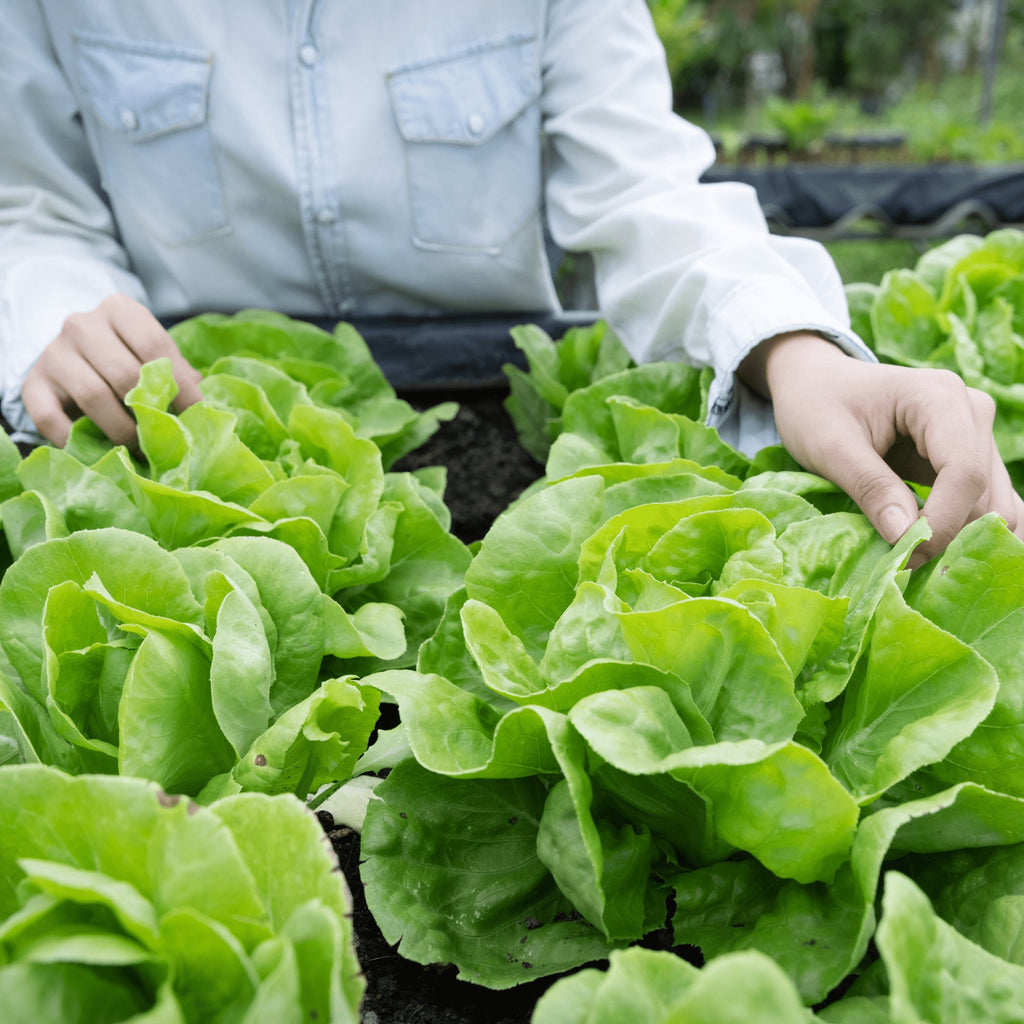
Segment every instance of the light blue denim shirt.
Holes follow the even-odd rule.
[[[866,353],[850,332],[840,281],[824,249],[803,240],[770,238],[752,189],[738,184],[699,185],[714,152],[706,133],[673,115],[665,60],[643,0],[385,0],[347,5],[332,0],[89,0],[12,0],[0,36],[0,338],[3,412],[23,437],[33,432],[19,397],[24,375],[70,313],[91,309],[113,291],[133,295],[163,318],[256,306],[315,316],[551,311],[558,308],[545,243],[545,219],[559,247],[593,253],[600,306],[637,360],[680,359],[717,368],[711,420],[748,449],[770,438],[770,418],[734,386],[733,370],[756,342],[792,327],[819,328],[852,352]],[[735,412],[751,405],[746,429]]]

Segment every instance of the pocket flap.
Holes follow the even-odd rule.
[[[388,75],[393,107],[401,135],[408,142],[443,142],[473,145],[484,142],[515,118],[540,93],[536,35],[518,35],[497,43],[484,44],[450,57],[397,69]]]
[[[207,51],[165,43],[148,43],[89,33],[76,33],[76,68],[82,90],[92,112],[111,130],[129,137],[146,138],[202,123],[206,115],[212,55]]]

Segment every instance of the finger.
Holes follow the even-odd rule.
[[[834,453],[827,468],[827,476],[851,497],[883,538],[890,544],[895,543],[918,518],[920,512],[916,498],[910,489],[866,440],[853,438]]]
[[[89,361],[77,354],[68,354],[64,379],[68,382],[66,389],[69,401],[84,415],[90,418],[115,445],[135,446],[137,438],[136,423],[106,378],[100,375]]]
[[[907,412],[906,432],[917,441],[919,454],[934,468],[935,477],[923,510],[933,534],[915,553],[913,564],[942,552],[964,525],[990,509],[995,496],[994,483],[998,475],[995,470],[997,459],[992,431],[994,404],[988,396],[968,388],[953,374],[941,372],[924,400],[912,402]],[[1009,512],[1008,495],[1002,494],[1003,505]]]
[[[124,343],[136,356],[140,364],[164,357],[170,358],[173,376],[178,386],[178,392],[172,405],[179,411],[201,399],[199,384],[202,378],[200,373],[184,358],[171,336],[145,306],[118,295],[110,301],[110,314],[112,326]]]
[[[26,412],[39,432],[47,441],[62,448],[66,443],[70,432],[72,420],[63,406],[66,396],[58,392],[51,382],[40,374],[28,374],[22,388],[22,399]]]
[[[96,408],[105,401],[105,396],[95,385],[92,376],[101,378],[120,405],[139,380],[141,362],[136,354],[119,335],[111,324],[100,323],[93,326],[88,343],[75,350],[75,355],[88,364],[92,372],[85,383],[88,388],[87,399],[93,402]],[[82,386],[68,368],[62,368],[61,375],[66,382],[66,388],[70,393],[74,390],[73,381],[80,389]]]
[[[992,448],[993,454],[992,482],[990,486],[990,497],[988,503],[977,510],[977,517],[994,511],[1003,518],[1011,532],[1015,532],[1021,523],[1021,501],[1013,487],[1007,470],[994,444]]]

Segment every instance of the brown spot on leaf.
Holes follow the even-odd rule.
[[[262,754],[256,754],[254,758],[254,762],[255,766],[260,767],[266,766],[267,762],[266,756]]]

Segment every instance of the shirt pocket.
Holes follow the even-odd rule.
[[[93,116],[102,182],[122,227],[134,219],[150,234],[166,244],[184,244],[227,229],[228,224],[208,118],[209,86],[213,55],[198,49],[165,43],[140,42],[91,33],[78,33],[75,37],[77,75],[85,110]]]
[[[530,35],[515,35],[499,41],[481,44],[449,57],[405,66],[388,74],[391,103],[404,148],[414,243],[424,249],[499,252],[510,238],[539,214],[541,191],[541,154],[539,106],[540,80],[537,37]]]

